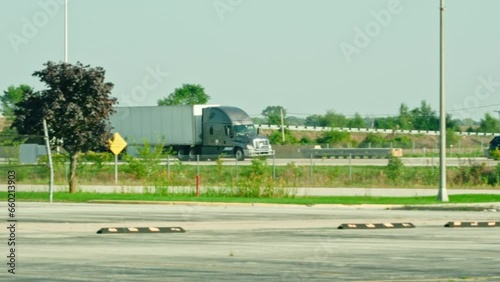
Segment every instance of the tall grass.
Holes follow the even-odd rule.
[[[194,187],[197,175],[199,174],[202,186],[208,191],[217,191],[222,195],[244,197],[283,197],[283,187],[383,187],[436,188],[439,183],[439,170],[437,166],[405,167],[396,159],[390,160],[388,166],[332,166],[298,165],[292,162],[284,166],[278,166],[274,167],[261,159],[254,159],[250,166],[232,165],[223,165],[223,160],[219,159],[200,166],[189,165],[179,162],[167,166],[150,160],[146,163],[126,163],[119,166],[119,173],[118,177],[120,185],[134,185],[161,188],[167,195],[171,186],[183,186]],[[450,188],[500,188],[500,163],[493,167],[484,165],[471,164],[466,166],[447,168],[447,183]],[[94,163],[90,164],[80,163],[77,172],[79,180],[79,185],[114,185],[114,165]],[[35,166],[9,164],[0,166],[0,173],[5,175],[8,170],[16,169],[18,184],[47,184],[49,173],[47,166],[42,164]],[[68,167],[64,162],[55,162],[55,184],[62,185],[67,184]],[[145,169],[138,169],[141,165]]]

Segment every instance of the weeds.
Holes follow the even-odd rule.
[[[401,174],[404,172],[404,165],[400,158],[392,156],[389,157],[388,165],[386,167],[386,171],[385,169],[388,179],[389,179],[394,182],[403,177]]]
[[[142,157],[122,164],[118,167],[119,173],[118,179],[120,184],[148,187],[147,192],[165,196],[171,194],[173,186],[194,187],[197,173],[201,178],[202,194],[217,196],[246,197],[292,197],[283,188],[306,187],[400,187],[435,188],[439,184],[439,171],[436,166],[404,167],[398,158],[391,159],[386,167],[370,166],[321,166],[297,165],[292,162],[284,166],[273,167],[263,159],[253,159],[251,165],[228,165],[220,158],[211,164],[205,164],[198,167],[177,162],[171,164],[167,174],[166,165],[160,163],[162,154],[150,147],[142,152]],[[500,188],[500,164],[493,166],[470,163],[464,166],[447,168],[448,188]],[[78,171],[81,185],[114,185],[114,166],[104,161],[106,156],[94,156],[90,158],[98,158],[98,163],[81,162]],[[38,166],[15,165],[18,181],[23,184],[48,184],[48,168],[42,157]],[[66,184],[65,156],[55,155],[55,184]],[[1,165],[0,173],[12,169],[12,165]]]
[[[160,165],[161,159],[165,157],[164,148],[161,144],[159,145],[152,146],[147,140],[143,140],[144,145],[138,148],[138,156],[136,157],[128,155],[125,155],[123,159],[127,163],[124,167],[124,171],[133,175],[137,179],[143,179],[147,181],[155,179],[155,176],[161,174],[162,167]]]

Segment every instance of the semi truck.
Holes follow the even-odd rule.
[[[117,132],[125,139],[131,148],[142,145],[145,140],[152,145],[162,144],[166,150],[172,149],[180,160],[196,160],[198,155],[204,158],[213,158],[223,155],[227,157],[233,157],[241,161],[247,157],[272,156],[274,152],[268,138],[260,133],[247,113],[237,107],[213,105],[176,105],[174,106],[148,106],[126,107],[115,107],[116,112],[111,116],[110,121],[113,128],[112,132]]]

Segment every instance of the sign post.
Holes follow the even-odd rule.
[[[119,133],[114,133],[113,138],[109,141],[109,145],[110,149],[113,153],[115,156],[115,184],[119,183],[118,182],[118,156],[123,150],[127,145],[127,142],[123,139]]]

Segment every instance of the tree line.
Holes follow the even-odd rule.
[[[268,106],[261,113],[262,117],[252,118],[256,124],[288,125],[295,126],[310,126],[323,127],[346,128],[369,128],[399,130],[418,130],[439,131],[440,125],[440,120],[439,116],[426,101],[422,101],[419,107],[411,109],[404,103],[401,104],[397,115],[386,117],[362,117],[358,112],[352,117],[346,116],[333,110],[328,111],[325,115],[314,114],[303,118],[287,115],[287,110],[281,106]],[[496,133],[500,132],[500,121],[492,116],[490,113],[486,113],[484,117],[479,121],[475,121],[471,119],[455,119],[448,113],[446,117],[446,128],[455,131]]]

